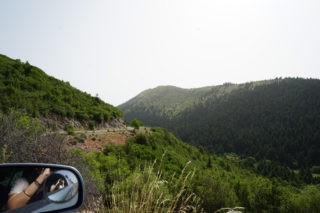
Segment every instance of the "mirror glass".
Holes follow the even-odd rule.
[[[49,176],[48,178],[45,185],[46,185],[46,192],[49,192],[49,197],[48,195],[49,200],[50,200],[57,203],[66,202],[77,196],[79,183],[75,175],[69,171],[67,170],[60,170],[53,172],[53,174]]]
[[[14,166],[0,167],[0,212],[38,212],[55,211],[61,209],[67,209],[79,205],[79,196],[81,199],[84,197],[79,195],[80,187],[82,180],[77,173],[68,167],[58,166],[32,166]]]

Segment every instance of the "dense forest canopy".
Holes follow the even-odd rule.
[[[165,93],[163,88],[146,91],[123,105],[118,107],[124,111],[127,121],[136,118],[148,125],[165,127],[172,131],[183,140],[191,144],[203,146],[217,153],[233,152],[246,156],[253,156],[260,160],[269,159],[294,168],[307,168],[320,165],[320,80],[314,79],[286,78],[247,83],[238,85],[229,83],[219,86],[188,90],[181,89],[181,97],[178,89],[171,90],[168,86]],[[160,101],[174,94],[176,98],[168,103]],[[185,92],[190,97],[183,103]],[[145,101],[156,99],[158,101]],[[162,105],[159,103],[167,103]]]
[[[34,116],[49,116],[56,115],[75,119],[79,121],[93,121],[97,123],[106,122],[119,117],[122,117],[122,112],[118,109],[104,102],[98,97],[94,97],[73,87],[67,82],[60,81],[48,75],[38,68],[29,64],[28,62],[24,63],[19,60],[14,60],[0,54],[0,92],[1,96],[0,107],[1,111],[7,112],[11,109],[16,109],[23,110]]]

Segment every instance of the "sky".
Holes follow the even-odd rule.
[[[0,53],[15,59],[20,59],[40,68],[48,74],[64,81],[68,81],[73,86],[94,96],[97,95],[106,102],[116,106],[129,100],[144,90],[162,85],[172,85],[184,88],[194,88],[224,84],[225,82],[240,83],[284,77],[320,78],[320,1],[315,0],[117,0],[0,0]]]

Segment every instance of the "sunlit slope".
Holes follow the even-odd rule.
[[[235,85],[233,84],[189,90],[177,89],[173,90],[166,86],[166,92],[157,88],[143,93],[119,107],[125,112],[125,118],[129,120],[135,118],[139,119],[146,124],[166,127],[188,143],[204,146],[215,152],[233,152],[249,156],[253,156],[259,159],[268,158],[283,163],[292,167],[299,167],[315,165],[320,165],[320,80],[312,79],[300,79],[286,78]],[[177,98],[168,103],[160,100],[172,95],[173,92]],[[165,112],[172,106],[180,110],[173,110],[169,118]],[[149,99],[155,98],[158,102],[144,101],[147,94]],[[184,97],[188,96],[188,102]]]
[[[178,116],[179,114],[201,102],[203,102],[206,94],[210,92],[212,88],[210,87],[206,87],[198,89],[184,89],[172,86],[160,86],[153,89],[146,90],[127,102],[117,107],[124,111],[126,120],[130,121],[137,118],[146,122],[146,124],[153,126],[154,125],[158,125],[160,120],[167,121],[165,120],[170,120]]]
[[[57,115],[63,117],[72,118],[81,121],[94,121],[98,123],[103,122],[107,122],[111,120],[122,116],[122,112],[118,109],[104,102],[97,97],[94,97],[71,86],[68,82],[64,82],[48,75],[38,68],[29,64],[28,62],[24,63],[19,60],[15,60],[0,54],[0,92],[1,96],[0,107],[1,111],[6,112],[12,109],[23,110],[35,116],[48,116]]]

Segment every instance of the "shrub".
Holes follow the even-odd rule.
[[[89,120],[88,125],[89,130],[94,130],[95,126],[95,125],[94,121],[90,121]]]
[[[141,125],[142,126],[143,125],[142,122],[136,119],[134,119],[131,123],[130,125],[134,127],[135,129],[139,129]]]
[[[65,131],[66,131],[68,135],[74,135],[75,132],[73,131],[75,131],[73,125],[68,125],[65,127]]]

